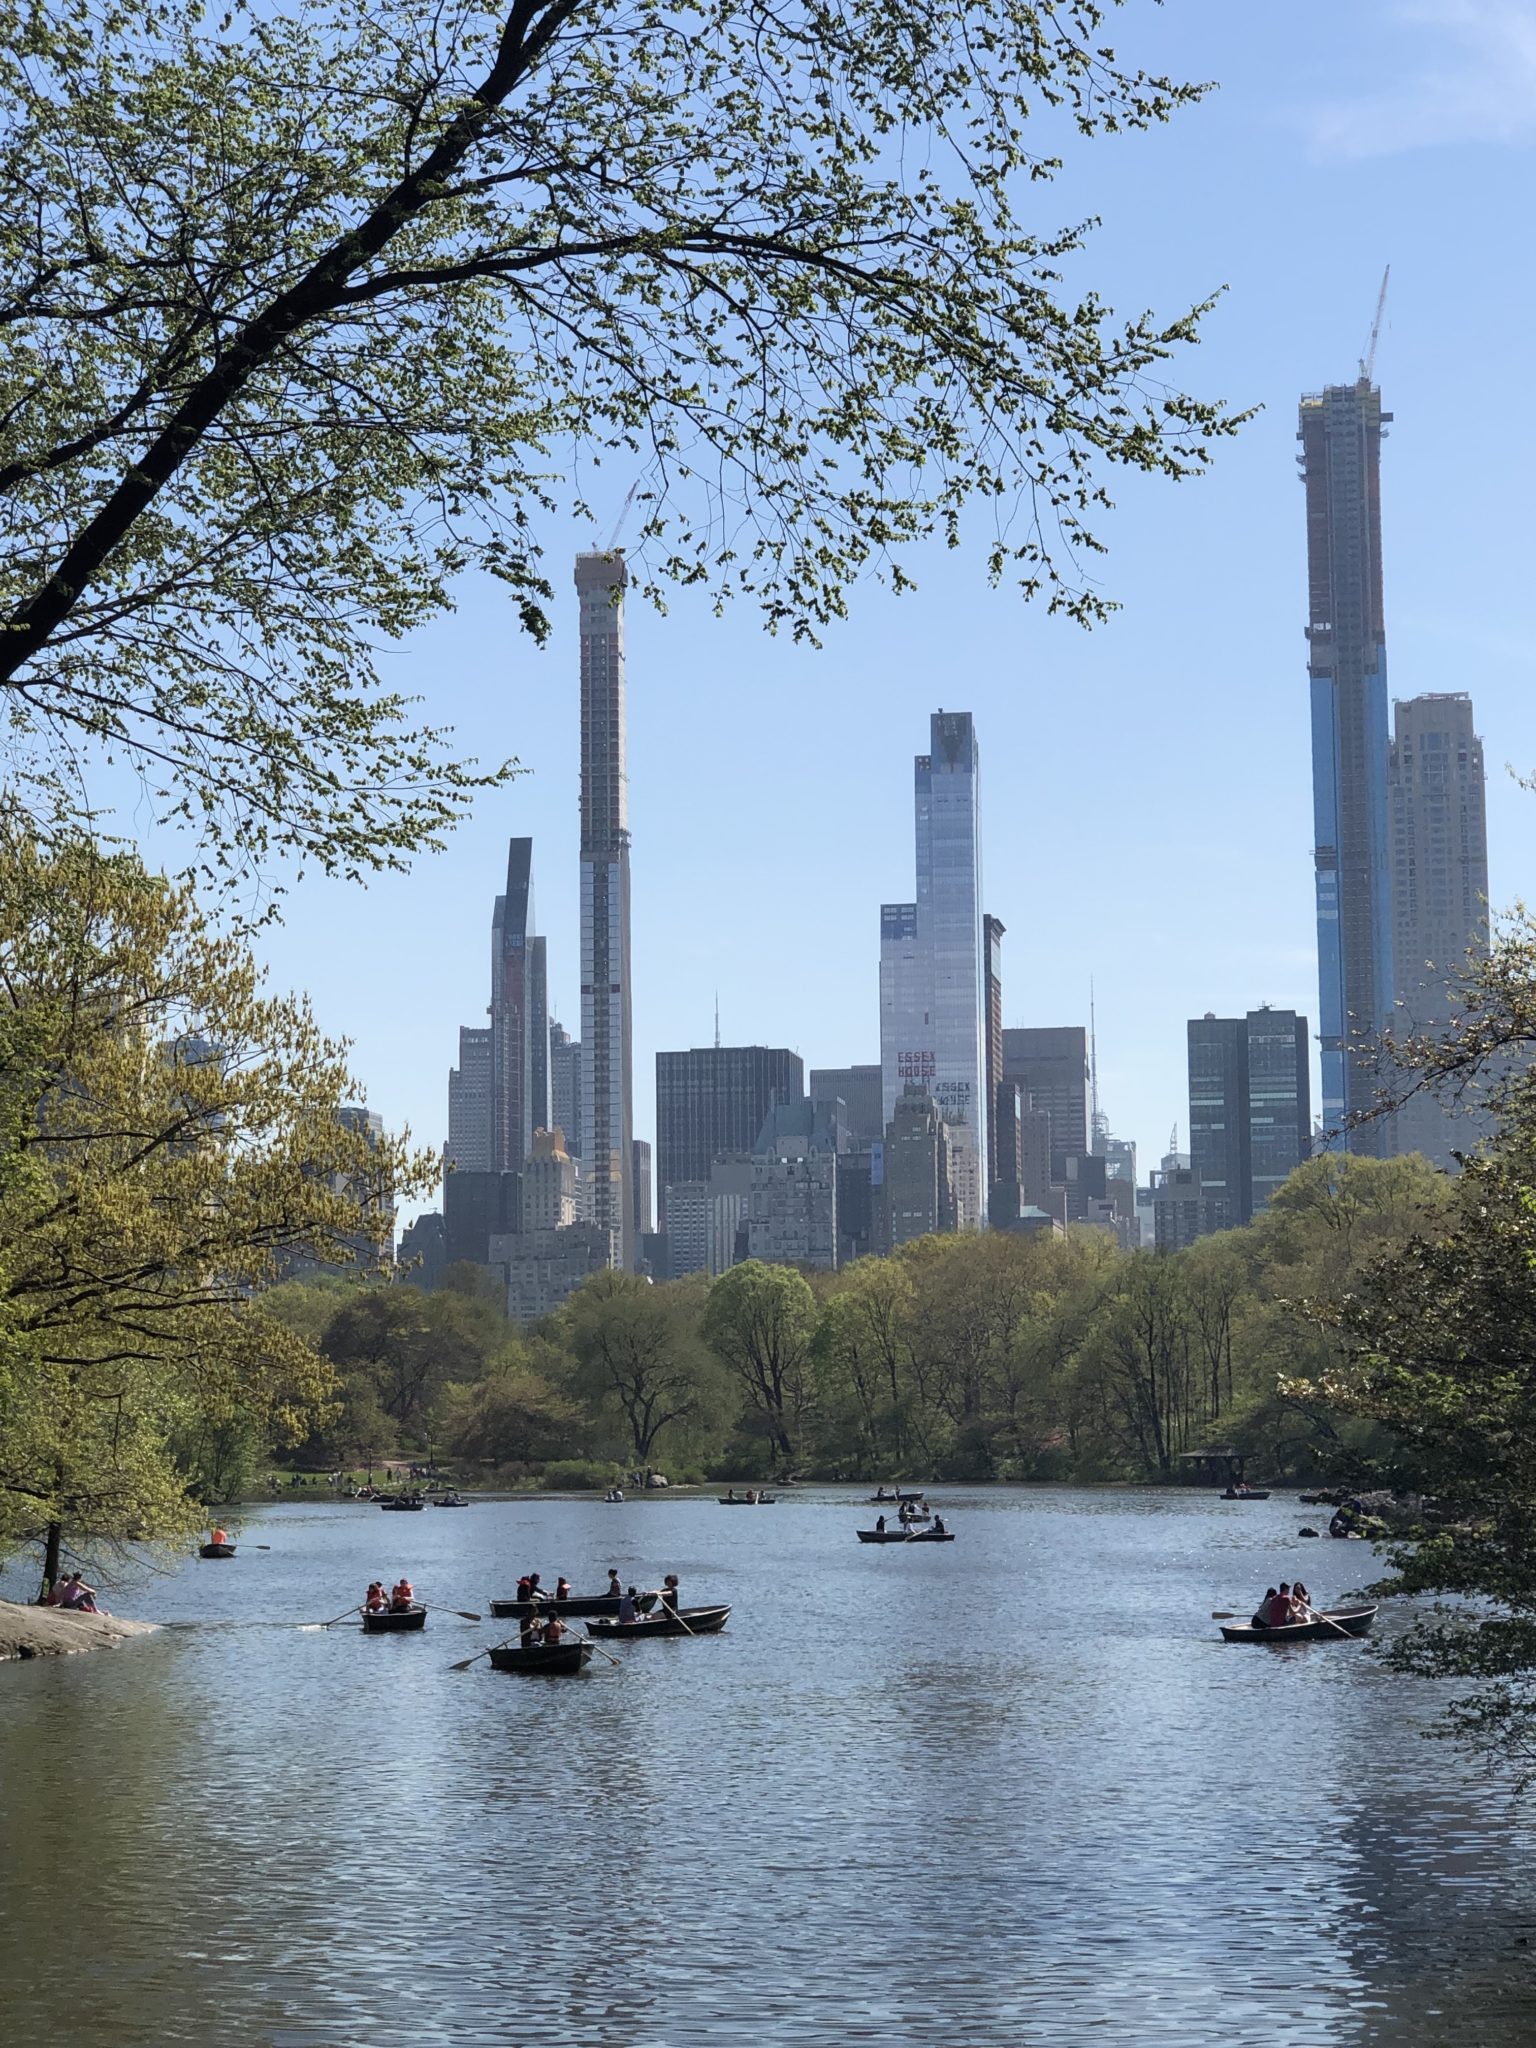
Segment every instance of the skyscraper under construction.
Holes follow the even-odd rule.
[[[628,573],[621,553],[583,553],[576,557],[575,579],[579,598],[581,742],[580,831],[581,909],[581,1123],[593,1223],[609,1231],[614,1262],[629,1271],[635,1264],[632,1165],[633,1111],[629,837],[628,829],[623,595]]]
[[[1392,918],[1388,837],[1388,709],[1383,596],[1379,466],[1385,414],[1367,362],[1358,381],[1302,398],[1299,415],[1300,467],[1306,493],[1309,600],[1308,620],[1323,1123],[1328,1142],[1380,1157],[1393,1151],[1390,1119],[1347,1129],[1346,1120],[1372,1106],[1379,1083],[1367,1060],[1366,1044],[1390,1024],[1394,995]]]

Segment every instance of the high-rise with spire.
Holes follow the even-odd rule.
[[[1379,1084],[1365,1046],[1390,1024],[1394,990],[1388,823],[1388,718],[1380,501],[1380,446],[1387,421],[1367,358],[1357,381],[1302,398],[1299,411],[1300,471],[1305,486],[1309,597],[1307,633],[1310,675],[1323,1122],[1328,1140],[1355,1152],[1383,1157],[1394,1149],[1389,1118],[1348,1129],[1346,1120],[1372,1107]]]
[[[613,1262],[628,1271],[634,1269],[632,1009],[630,950],[630,895],[623,594],[628,577],[622,553],[578,554],[574,571],[579,600],[581,747],[580,789],[582,1132],[593,1222],[610,1233]]]

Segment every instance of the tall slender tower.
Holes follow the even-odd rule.
[[[916,903],[882,906],[881,949],[882,1092],[888,1124],[905,1086],[920,1082],[937,1101],[950,1131],[956,1223],[964,1230],[985,1222],[987,1203],[987,1022],[986,955],[981,904],[979,756],[971,714],[937,711],[930,719],[930,753],[914,759]]]
[[[1394,956],[1399,1034],[1444,1036],[1460,1008],[1453,987],[1470,956],[1485,953],[1488,945],[1488,877],[1483,745],[1475,731],[1471,699],[1464,693],[1437,693],[1395,703],[1389,785],[1393,857]],[[1465,1102],[1457,1115],[1427,1092],[1413,1095],[1396,1113],[1398,1149],[1420,1153],[1447,1170],[1454,1165],[1453,1150],[1468,1151],[1485,1132]]]
[[[547,1122],[547,1050],[541,1052],[540,1041],[548,1032],[544,942],[534,936],[531,838],[521,837],[509,841],[506,892],[496,898],[492,938],[491,1050],[492,1074],[491,1171],[520,1172],[529,1153],[533,1129]],[[536,1100],[536,1083],[543,1082],[546,1104],[541,1110]]]
[[[1326,1132],[1338,1132],[1347,1116],[1371,1108],[1379,1083],[1363,1060],[1364,1042],[1389,1027],[1394,989],[1388,834],[1388,733],[1380,504],[1380,444],[1390,415],[1381,410],[1380,393],[1363,365],[1359,380],[1302,398],[1299,414],[1300,467],[1306,493],[1309,599],[1308,626],[1314,797],[1314,849],[1318,942],[1323,1124]],[[1383,1157],[1394,1149],[1390,1121],[1378,1121],[1344,1133],[1342,1144],[1351,1151]]]
[[[592,1221],[610,1232],[613,1262],[628,1271],[635,1268],[632,1160],[633,1110],[629,836],[628,832],[623,594],[628,575],[622,553],[578,554],[574,574],[579,598],[581,717],[580,857],[581,874],[582,1136],[592,1193]]]

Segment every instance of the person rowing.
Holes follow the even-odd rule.
[[[544,1623],[541,1633],[543,1645],[550,1647],[557,1647],[567,1632],[567,1624],[557,1615],[552,1613]]]
[[[660,1596],[661,1605],[675,1617],[678,1611],[680,1590],[678,1576],[674,1573],[670,1573],[665,1576]]]
[[[391,1592],[390,1601],[391,1612],[399,1613],[409,1612],[414,1606],[414,1589],[408,1578],[403,1573]]]
[[[369,1584],[365,1597],[364,1608],[365,1613],[381,1613],[389,1610],[389,1598],[380,1581],[374,1581]]]
[[[877,1518],[875,1529],[877,1534],[883,1534],[886,1530],[886,1517],[882,1512]]]

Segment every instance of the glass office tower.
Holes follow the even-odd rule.
[[[937,711],[930,719],[930,753],[914,760],[916,902],[882,907],[881,985],[882,1085],[888,1123],[906,1084],[919,1081],[937,1101],[950,1132],[957,1226],[976,1227],[985,1221],[987,1144],[985,952],[981,900],[979,758],[971,714]]]
[[[1300,467],[1306,493],[1309,599],[1308,626],[1314,793],[1314,850],[1318,943],[1323,1123],[1327,1142],[1381,1157],[1393,1150],[1390,1119],[1346,1129],[1347,1119],[1372,1107],[1379,1083],[1364,1057],[1365,1044],[1389,1026],[1394,988],[1388,833],[1388,733],[1380,506],[1380,445],[1390,414],[1382,412],[1379,389],[1365,379],[1302,398],[1299,414]]]

